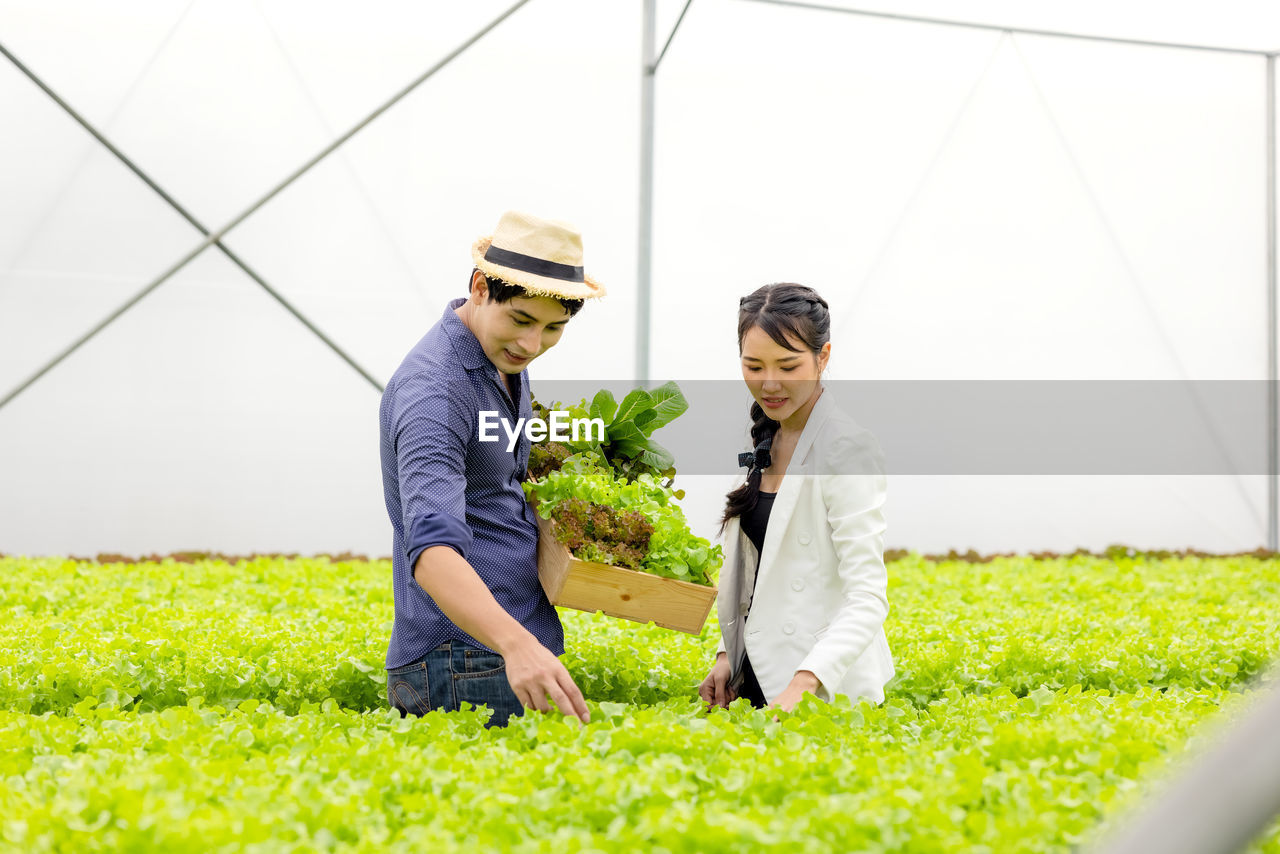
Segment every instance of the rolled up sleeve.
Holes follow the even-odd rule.
[[[404,531],[404,539],[410,573],[424,549],[439,545],[450,546],[465,559],[474,537],[466,516],[466,456],[468,443],[476,428],[476,404],[473,389],[464,379],[433,378],[424,372],[408,376],[396,390],[392,408],[392,422]]]

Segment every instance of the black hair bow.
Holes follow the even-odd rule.
[[[770,453],[771,437],[760,444],[753,452],[738,453],[738,466],[748,468],[749,473],[755,469],[763,470],[771,465],[771,457]]]

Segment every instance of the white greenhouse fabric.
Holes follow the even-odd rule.
[[[1263,58],[971,31],[724,0],[695,1],[657,75],[652,372],[654,379],[734,379],[736,298],[766,281],[801,281],[822,291],[835,311],[833,379],[1266,379],[1265,87]],[[566,219],[583,228],[588,268],[612,293],[573,322],[562,344],[533,366],[534,379],[633,377],[638,153],[640,4],[533,0],[232,232],[224,242],[381,381],[466,283],[470,245],[508,207]],[[0,411],[0,551],[14,553],[162,552],[183,549],[388,552],[391,541],[379,484],[375,390],[215,249],[211,249]],[[510,5],[391,3],[357,14],[346,4],[194,0],[116,5],[0,1],[0,41],[209,228],[218,228]],[[202,241],[200,235],[8,62],[0,60],[0,397]],[[1108,544],[1238,551],[1266,543],[1266,485],[1263,476],[896,477],[891,482],[889,546],[931,550],[1097,549]],[[1033,21],[1013,3],[902,3],[895,10],[1129,36],[1254,47],[1280,20],[1260,2],[1118,20],[1099,3]],[[688,513],[708,536],[728,477],[688,478]],[[660,45],[684,3],[659,3]]]

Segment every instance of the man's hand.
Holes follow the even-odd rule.
[[[505,661],[507,679],[517,698],[525,708],[546,712],[552,711],[547,697],[562,714],[575,716],[584,723],[590,723],[590,715],[581,692],[562,663],[534,637],[526,633],[527,637],[513,644],[511,649],[498,649]]]
[[[718,706],[726,708],[737,696],[736,692],[729,688],[727,684],[731,673],[731,668],[727,658],[727,653],[720,652],[711,670],[699,687],[699,695],[708,705],[708,709],[712,706]]]
[[[774,701],[771,705],[786,712],[792,712],[806,693],[815,694],[821,682],[811,671],[803,670],[797,672],[785,690]]]
[[[504,659],[508,681],[517,698],[526,709],[549,710],[548,695],[562,713],[575,716],[584,722],[589,722],[590,716],[582,695],[562,663],[526,629],[503,609],[469,563],[450,546],[432,546],[423,551],[415,567],[415,579],[449,619],[469,635],[500,654]]]

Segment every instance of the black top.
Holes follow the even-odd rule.
[[[755,507],[750,512],[743,514],[740,521],[741,529],[755,546],[758,554],[762,552],[764,540],[776,493],[760,491]],[[741,675],[737,690],[740,696],[746,697],[755,708],[765,708],[766,701],[750,662],[744,653],[742,662],[734,672]]]
[[[760,491],[755,508],[741,516],[741,529],[755,546],[758,553],[762,552],[769,519],[776,494],[776,492],[768,492]]]

